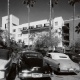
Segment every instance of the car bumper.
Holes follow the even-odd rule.
[[[80,70],[74,69],[63,69],[59,71],[61,72],[65,72],[72,73],[72,72],[76,73],[80,72]]]
[[[29,74],[25,73],[19,73],[19,76],[18,77],[22,79],[29,78],[38,78],[49,77],[53,77],[53,74],[49,74],[37,73],[33,73]]]

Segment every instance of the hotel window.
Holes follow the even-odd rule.
[[[42,27],[42,24],[38,24],[40,25],[36,25],[36,28],[38,28]]]
[[[23,27],[23,30],[27,30],[27,27]]]
[[[55,26],[58,26],[58,22],[55,22]]]
[[[13,32],[16,32],[16,29],[13,29]]]
[[[45,23],[44,26],[45,27],[49,27],[49,23]]]
[[[5,23],[5,25],[5,30],[7,27]]]
[[[12,23],[13,26],[18,26],[16,24]]]
[[[29,29],[33,29],[35,27],[33,26],[29,26]]]

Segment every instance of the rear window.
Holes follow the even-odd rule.
[[[68,58],[65,56],[58,56],[61,58]]]
[[[34,54],[30,53],[32,54],[26,54],[26,57],[37,57],[38,55],[39,54]]]
[[[27,58],[32,57],[30,58],[34,57],[35,59],[35,57],[40,58],[42,58],[42,54],[37,52],[25,52],[24,51],[23,56],[29,57]]]

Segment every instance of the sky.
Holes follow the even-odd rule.
[[[41,20],[45,19],[49,19],[49,1],[51,0],[36,0],[36,2],[33,7],[30,8],[30,22]],[[28,11],[26,5],[23,4],[23,1],[25,0],[10,0],[10,14],[12,14],[19,18],[20,22],[20,24],[23,24],[28,22]],[[73,15],[73,6],[72,6],[68,4],[68,0],[59,0],[57,5],[54,5],[54,15],[52,12],[52,17],[58,17],[62,16],[64,20],[70,19]],[[0,27],[2,24],[2,17],[7,15],[7,0],[0,0]],[[78,16],[80,16],[80,3],[76,3],[76,5],[75,10],[76,8],[75,14],[76,18]]]

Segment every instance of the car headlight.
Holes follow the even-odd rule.
[[[29,75],[27,73],[23,73],[22,75],[23,77],[27,77]]]

